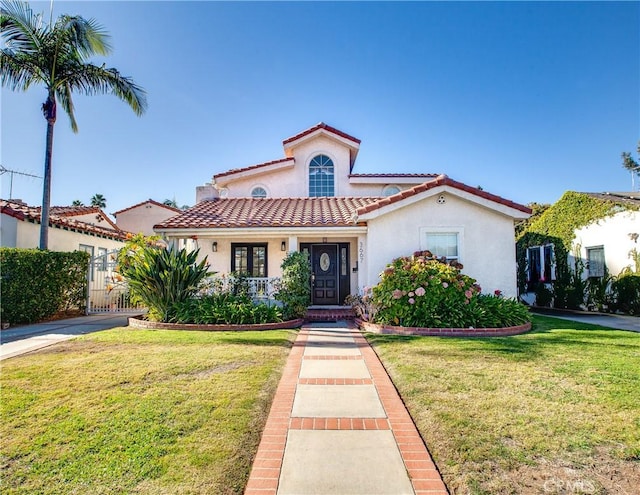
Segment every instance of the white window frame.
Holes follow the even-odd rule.
[[[391,196],[397,194],[402,191],[402,188],[396,184],[388,184],[383,187],[382,194],[385,197]]]
[[[427,243],[427,234],[457,234],[457,243],[458,253],[457,257],[447,257],[448,260],[454,260],[463,264],[464,256],[464,227],[460,226],[452,226],[446,227],[419,227],[420,243],[420,250],[428,250]]]
[[[252,186],[250,194],[253,199],[261,198],[265,198],[269,197],[269,192],[267,188],[263,185],[259,184]],[[263,193],[266,195],[262,196],[254,196],[254,191],[258,190],[256,189],[260,189],[265,192]]]
[[[599,245],[593,246],[586,247],[586,256],[588,272],[588,278],[601,278],[605,276],[606,266],[605,249],[604,245]],[[597,274],[593,272],[590,254],[593,251],[602,251],[602,265],[599,270]]]

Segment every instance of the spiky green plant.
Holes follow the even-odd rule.
[[[148,320],[166,322],[170,321],[175,304],[186,301],[195,294],[201,281],[207,276],[208,266],[206,257],[198,263],[197,261],[199,250],[189,252],[185,249],[164,249],[153,246],[144,246],[138,251],[130,264],[122,265],[120,271],[127,281],[133,295],[148,308]]]

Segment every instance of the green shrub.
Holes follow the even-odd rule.
[[[525,307],[513,300],[505,299],[498,295],[490,296],[480,296],[481,289],[474,279],[460,272],[462,265],[456,262],[448,263],[435,257],[428,251],[414,253],[411,257],[398,258],[388,265],[382,274],[380,283],[372,289],[371,301],[373,320],[376,323],[416,327],[449,327],[453,328],[480,327],[500,327],[516,325],[530,321],[530,316]]]
[[[619,277],[612,282],[612,298],[611,309],[614,311],[619,311],[633,315],[640,315],[640,274],[629,273]]]
[[[143,245],[133,252],[128,253],[129,257],[126,262],[121,262],[119,266],[120,273],[124,276],[128,283],[133,297],[148,308],[147,318],[152,321],[167,322],[171,320],[175,304],[188,300],[197,292],[199,284],[207,275],[208,266],[205,259],[197,263],[198,250],[188,252],[184,249],[179,250],[170,248],[166,249],[153,245]]]
[[[84,252],[57,252],[32,249],[0,248],[0,266],[1,270],[0,293],[0,321],[13,324],[38,322],[51,316],[58,312],[73,309],[84,310],[86,302],[86,281],[89,258],[89,254]]]
[[[276,299],[283,304],[283,316],[286,320],[299,318],[303,318],[311,301],[311,288],[310,284],[311,272],[311,268],[309,258],[307,253],[299,252],[289,252],[281,264],[282,274],[279,290],[275,295]]]
[[[235,295],[230,292],[217,293],[187,300],[174,304],[172,322],[179,323],[214,324],[231,324],[235,325],[273,323],[282,322],[282,309],[276,306],[269,306],[265,303],[255,304],[247,295]]]

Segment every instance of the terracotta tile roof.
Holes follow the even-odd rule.
[[[322,122],[321,122],[316,125],[291,137],[284,140],[282,145],[286,145],[299,139],[320,129],[323,129],[355,143],[360,144],[362,141]]]
[[[50,214],[54,214],[58,216],[70,217],[71,216],[77,216],[95,213],[101,213],[101,208],[94,206],[50,206]]]
[[[218,198],[201,202],[188,210],[155,226],[154,229],[229,228],[266,227],[311,227],[318,226],[331,227],[354,226],[354,215],[358,208],[374,203],[381,198],[364,197],[360,198],[330,197],[323,198]]]
[[[270,161],[246,167],[233,169],[214,175],[214,179],[217,179],[226,176],[253,170],[289,161],[294,161],[294,159],[290,157],[286,157],[279,159]]]
[[[49,222],[50,226],[73,231],[90,234],[117,240],[125,240],[127,232],[117,228],[113,229],[91,224],[73,219],[74,214],[69,214],[69,209],[74,208],[95,208],[95,210],[101,212],[100,208],[94,207],[52,207],[50,210],[50,217]],[[22,203],[4,200],[0,200],[0,209],[1,213],[15,218],[22,221],[28,221],[34,223],[40,223],[41,217],[41,207],[32,207]],[[85,211],[74,215],[81,215],[95,212],[93,211]]]
[[[350,174],[348,178],[436,178],[441,174],[429,173],[425,174],[411,173],[382,173],[378,174],[374,173],[369,173],[367,174]]]
[[[420,193],[441,186],[448,186],[477,196],[494,202],[523,212],[529,214],[533,213],[531,209],[523,205],[519,204],[482,190],[451,179],[447,175],[441,174],[436,179],[402,191],[394,195],[381,199],[377,202],[360,207],[357,211],[357,215],[362,215],[388,205],[393,204]]]
[[[141,202],[113,213],[114,217],[121,213],[128,211],[143,205],[150,203],[159,207],[161,207],[177,213],[184,211],[179,208],[176,208],[156,201],[152,199],[148,199],[148,200]]]

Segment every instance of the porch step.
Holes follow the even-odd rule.
[[[310,322],[315,322],[326,321],[333,322],[343,320],[352,320],[356,317],[351,307],[328,307],[324,308],[320,307],[310,307],[307,310],[305,321]]]

